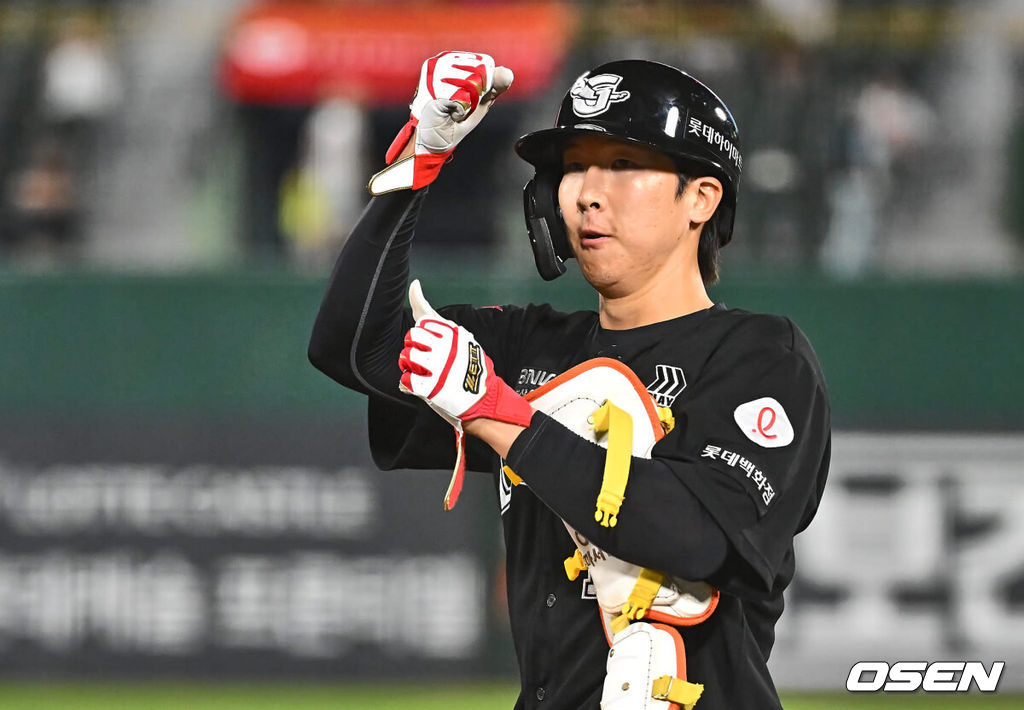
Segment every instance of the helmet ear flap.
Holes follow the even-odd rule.
[[[543,280],[551,281],[566,272],[565,260],[572,257],[561,213],[557,199],[557,189],[560,175],[550,170],[538,170],[534,177],[525,184],[523,195],[526,224],[537,269]]]
[[[736,207],[736,198],[734,193],[730,194],[727,193],[723,198],[719,207],[712,219],[719,248],[726,246],[731,241],[734,224]]]

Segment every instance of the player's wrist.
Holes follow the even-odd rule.
[[[389,166],[398,161],[414,154],[418,122],[415,116],[411,115],[409,119],[393,140],[385,155],[385,164]]]
[[[528,401],[517,393],[500,377],[494,373],[492,360],[485,355],[488,374],[485,394],[481,399],[462,414],[460,418],[464,425],[475,420],[484,419],[525,427],[529,426],[534,411]]]
[[[463,426],[465,433],[481,440],[492,448],[501,458],[506,458],[513,444],[521,433],[526,430],[524,426],[485,418],[478,418],[473,420],[465,422]]]
[[[415,130],[414,128],[412,135],[396,158],[396,160],[401,160],[413,156],[415,152]]]

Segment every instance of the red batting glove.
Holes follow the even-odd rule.
[[[399,366],[402,371],[400,389],[421,398],[455,428],[457,453],[455,470],[444,502],[445,511],[453,507],[461,490],[465,467],[463,422],[478,418],[486,418],[527,427],[531,421],[533,410],[530,404],[496,374],[492,362],[469,331],[437,313],[424,298],[418,279],[410,284],[409,297],[416,323],[407,333],[404,348],[399,358]]]
[[[393,141],[386,154],[387,167],[372,177],[368,186],[371,193],[377,195],[400,189],[419,189],[433,182],[457,145],[485,116],[496,97],[510,86],[513,80],[513,73],[505,67],[496,67],[492,58],[486,54],[448,51],[440,53],[422,64],[419,84],[411,106],[410,118]],[[415,141],[414,155],[402,160],[397,160],[411,139]]]

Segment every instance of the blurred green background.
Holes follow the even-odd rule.
[[[0,395],[0,407],[12,412],[217,414],[256,411],[326,414],[362,410],[362,397],[333,386],[306,363],[305,347],[326,279],[293,273],[236,271],[194,275],[146,276],[96,273],[0,274],[0,340],[20,345],[0,351],[0,366],[9,378]],[[792,272],[781,276],[728,271],[710,294],[730,307],[786,314],[808,335],[823,365],[832,400],[835,426],[842,429],[965,430],[1014,430],[1024,421],[1024,387],[1019,356],[1024,346],[1024,280],[956,280],[875,278],[841,283],[812,273]],[[494,264],[463,259],[448,264],[417,259],[412,269],[434,301],[441,303],[549,302],[565,310],[596,309],[596,298],[575,270],[553,285],[531,276],[510,276]]]

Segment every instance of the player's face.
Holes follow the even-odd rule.
[[[563,152],[563,172],[558,197],[571,246],[586,279],[606,297],[617,297],[633,293],[682,264],[695,264],[696,245],[690,229],[692,200],[677,196],[679,177],[673,160],[651,149],[599,136],[576,137]]]

